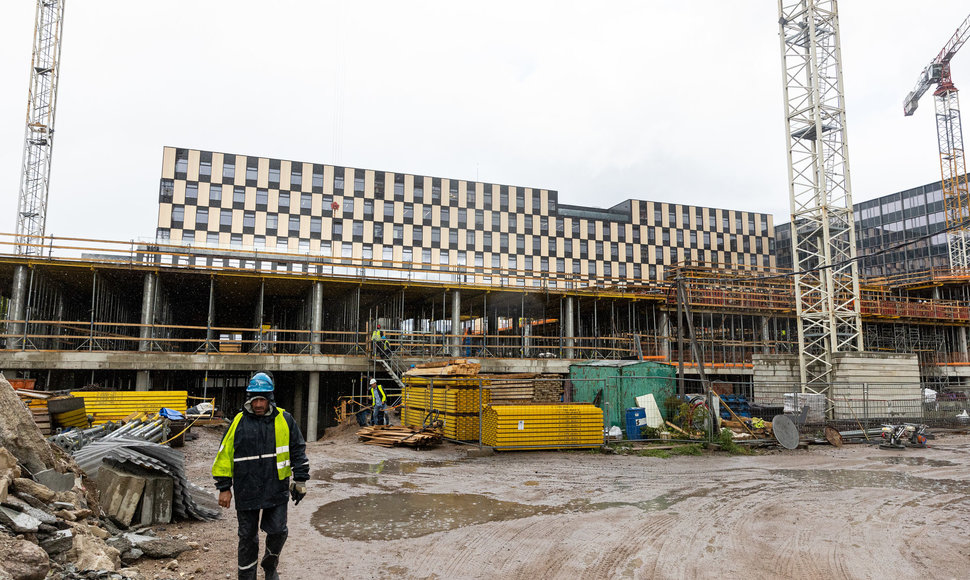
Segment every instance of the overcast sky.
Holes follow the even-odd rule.
[[[777,4],[768,0],[690,0],[610,2],[381,2],[361,0],[354,2],[167,0],[163,2],[71,0],[67,2],[47,227],[47,234],[127,240],[154,236],[163,145],[175,146],[558,190],[561,203],[608,207],[630,198],[769,212],[782,224],[789,213]],[[913,2],[846,0],[839,5],[853,196],[857,202],[940,179],[932,95],[925,95],[914,118],[902,116],[902,99],[970,10],[967,0]],[[0,207],[7,207],[0,231],[15,231],[35,7],[34,0],[4,0],[0,15]],[[970,47],[954,59],[952,75],[957,88],[970,87]]]

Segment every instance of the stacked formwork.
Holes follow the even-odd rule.
[[[482,406],[490,402],[490,393],[487,380],[474,377],[461,377],[433,378],[404,376],[402,424],[414,428],[421,428],[426,421],[441,420],[443,424],[443,434],[445,438],[463,441],[478,441],[480,432],[480,418]]]
[[[572,403],[566,404],[489,405],[483,411],[483,444],[499,449],[512,450],[531,450],[577,448],[595,448],[603,444],[603,412],[592,404]]]

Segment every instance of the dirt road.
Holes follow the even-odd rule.
[[[958,435],[933,439],[931,448],[888,451],[859,444],[838,449],[826,446],[752,456],[711,455],[662,459],[583,452],[530,452],[466,458],[466,448],[447,444],[430,451],[379,448],[356,443],[349,426],[309,446],[312,476],[306,501],[290,509],[290,534],[280,570],[287,580],[331,578],[706,578],[966,578],[970,572],[970,436]],[[162,531],[187,535],[207,548],[183,554],[177,570],[198,580],[235,577],[235,520],[231,509],[220,522],[175,524]],[[209,486],[208,469],[218,443],[218,433],[202,428],[201,437],[185,446],[192,481]]]

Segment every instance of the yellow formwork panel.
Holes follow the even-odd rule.
[[[538,404],[534,405],[488,405],[483,412],[483,444],[498,448],[521,449],[548,449],[586,447],[597,447],[603,443],[603,419],[602,410],[590,404]]]
[[[98,425],[106,422],[123,420],[134,413],[145,413],[152,415],[158,412],[161,408],[169,408],[184,413],[187,408],[187,391],[77,391],[70,394],[84,399],[85,412],[94,417],[93,424]]]
[[[489,391],[483,390],[480,394],[477,386],[473,389],[447,388],[436,387],[432,389],[426,387],[412,386],[406,386],[404,390],[403,399],[406,405],[427,409],[434,408],[446,413],[479,413],[479,404],[487,404],[491,401]]]
[[[87,428],[88,426],[86,409],[83,408],[78,409],[62,413],[57,413],[52,415],[54,421],[58,426],[65,427]]]
[[[443,413],[439,411],[437,418],[443,422],[442,434],[445,438],[466,441],[477,441],[479,436],[478,414],[460,415],[448,413]],[[424,408],[406,407],[402,412],[402,423],[406,426],[420,429],[428,413]]]

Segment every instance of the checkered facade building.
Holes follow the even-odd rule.
[[[503,269],[503,284],[538,285],[556,281],[597,279],[607,285],[662,280],[667,267],[684,261],[734,267],[774,268],[772,217],[767,214],[629,199],[609,209],[558,204],[558,192],[549,190],[168,147],[164,149],[156,239],[161,242],[204,248],[252,248],[265,251],[359,260],[368,265],[404,267],[411,276],[449,266],[483,273],[481,282],[494,283],[487,273]]]

